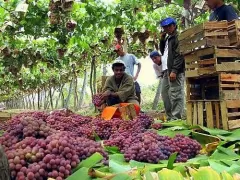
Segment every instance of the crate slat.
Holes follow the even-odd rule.
[[[229,129],[232,130],[230,129],[235,129],[240,128],[240,119],[236,120],[232,120],[228,122]]]
[[[213,118],[213,114],[212,103],[210,102],[205,102],[207,117],[207,127],[212,128],[214,128]]]
[[[203,112],[203,102],[198,102],[198,124],[202,126],[204,125]]]
[[[218,46],[228,46],[230,45],[230,41],[228,35],[228,22],[226,21],[219,22],[216,21],[212,22],[205,22],[201,24],[183,31],[179,36],[180,52],[184,54],[186,54],[193,51],[207,47]]]
[[[216,122],[216,126],[219,130],[220,126],[220,120],[221,122],[220,117],[220,110],[219,103],[217,102],[213,102],[215,110],[215,113],[216,117],[215,115]]]
[[[204,126],[210,128],[215,128],[227,130],[232,130],[240,127],[240,100],[217,100],[219,101],[213,100],[212,101],[206,100],[198,100],[194,101],[188,101],[187,104],[187,124],[192,125],[199,125]]]
[[[192,107],[192,103],[187,103],[187,124],[192,125],[192,118],[193,120],[192,112],[193,108]]]

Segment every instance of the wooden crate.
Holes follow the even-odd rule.
[[[205,47],[218,46],[229,46],[230,44],[229,38],[228,35],[228,22],[226,21],[217,22],[213,21],[215,22],[206,22],[204,23],[188,29],[182,32],[179,36],[180,52],[183,54],[197,50]]]
[[[236,100],[214,101],[208,101],[201,100],[197,101],[188,101],[187,104],[187,124],[192,125],[199,125],[204,126],[210,128],[217,128],[221,129],[230,130],[240,128],[240,100]]]
[[[240,99],[240,73],[221,73],[211,76],[204,76],[196,78],[186,78],[186,85],[187,95],[186,100],[231,100]]]
[[[234,20],[236,21],[232,21],[228,23],[228,31],[230,43],[230,45],[239,46],[240,46],[240,20]]]
[[[185,69],[186,67],[185,76],[188,77],[197,77],[205,75],[208,75],[220,72],[240,72],[240,49],[238,49],[234,47],[207,47],[209,48],[200,49],[193,52],[189,53],[184,56],[185,60]]]

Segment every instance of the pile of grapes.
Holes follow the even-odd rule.
[[[23,113],[16,116],[7,122],[6,131],[0,139],[0,143],[3,147],[8,158],[12,178],[17,180],[26,179],[32,180],[34,179],[39,180],[51,177],[57,180],[64,179],[70,175],[79,162],[97,152],[103,155],[104,159],[101,163],[108,164],[108,155],[105,151],[101,143],[94,141],[97,136],[101,138],[105,146],[115,146],[119,147],[120,151],[124,154],[126,161],[135,160],[143,162],[158,163],[159,160],[167,159],[173,153],[178,151],[177,162],[184,162],[197,155],[201,147],[196,141],[182,135],[178,135],[173,138],[158,135],[155,130],[150,130],[149,128],[157,129],[161,128],[161,124],[155,124],[153,119],[145,114],[141,114],[133,120],[112,119],[108,121],[103,120],[99,118],[94,118],[75,114],[68,110],[58,110],[50,113],[36,112]]]
[[[126,132],[121,134],[113,134],[110,138],[103,143],[108,146],[118,146],[121,151],[124,155],[126,161],[134,160],[144,162],[153,163],[157,163],[161,160],[167,160],[172,153],[178,152],[176,162],[185,162],[189,159],[194,157],[198,154],[201,149],[201,145],[195,140],[190,139],[190,138],[183,135],[177,135],[173,138],[166,136],[159,136],[156,132],[152,131],[144,131],[146,132],[135,134],[130,134]]]

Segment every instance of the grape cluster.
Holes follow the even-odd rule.
[[[195,157],[199,152],[201,150],[201,146],[197,141],[183,135],[176,135],[173,139],[173,143],[172,145],[174,149],[176,149],[180,148],[179,155],[177,158],[177,162],[186,162],[188,158],[189,159]]]
[[[66,27],[68,31],[73,31],[75,28],[77,24],[75,21],[71,20],[66,23]]]
[[[147,131],[137,134],[132,134],[125,132],[112,135],[109,140],[104,141],[104,144],[108,146],[117,146],[125,156],[126,161],[130,161],[131,159],[143,162],[156,163],[160,160],[164,160],[168,159],[171,154],[175,152],[178,153],[177,157],[176,162],[186,162],[187,159],[195,157],[199,152],[202,146],[198,142],[187,137],[183,135],[177,135],[173,138],[166,136],[159,136],[156,132],[152,131]]]
[[[0,119],[0,131],[6,131],[8,127],[8,122],[6,121],[1,121]]]
[[[102,101],[101,96],[100,94],[95,94],[93,97],[92,102],[95,106],[99,107],[100,106]]]
[[[74,144],[76,148],[77,154],[79,155],[79,159],[82,160],[83,160],[90,156],[96,152],[97,152],[103,155],[105,161],[108,157],[106,152],[104,150],[100,143],[86,138],[81,137],[77,137],[74,143]]]
[[[150,116],[144,113],[140,113],[139,116],[136,117],[135,120],[139,121],[144,128],[146,129],[150,128],[151,125],[154,121],[154,119]]]
[[[60,110],[62,111],[55,111],[50,114],[46,120],[47,124],[53,129],[63,131],[68,131],[76,133],[80,136],[85,137],[90,139],[94,139],[94,133],[91,126],[92,119],[91,117],[87,117],[75,114],[74,114],[70,111],[64,110]]]

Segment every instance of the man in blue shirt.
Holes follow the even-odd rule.
[[[213,10],[209,18],[209,21],[221,21],[225,20],[230,21],[237,19],[238,19],[238,15],[237,14],[233,8],[232,6],[224,4],[224,0],[205,0],[210,9]]]
[[[136,95],[138,98],[139,105],[141,102],[141,89],[139,83],[138,84],[137,79],[141,69],[141,64],[138,60],[135,55],[131,54],[125,53],[122,46],[119,44],[118,43],[115,47],[114,51],[116,52],[119,57],[117,59],[121,60],[125,63],[126,67],[125,72],[133,77],[135,86]],[[137,71],[135,75],[134,74],[134,65],[137,65]]]

